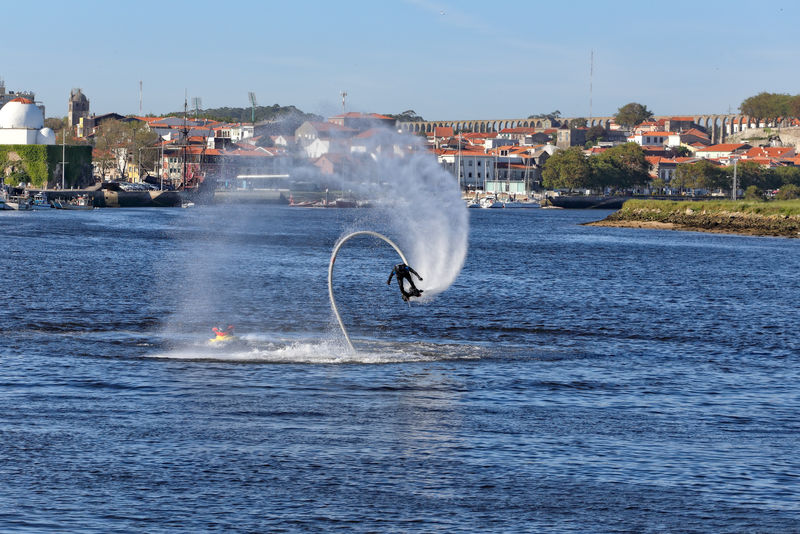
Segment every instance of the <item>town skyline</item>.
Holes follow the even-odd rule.
[[[411,0],[384,5],[365,2],[284,4],[239,3],[235,9],[220,9],[204,1],[187,6],[146,1],[133,6],[44,3],[34,16],[20,3],[3,8],[8,19],[22,21],[8,27],[6,48],[1,75],[10,91],[33,91],[53,118],[66,115],[70,89],[83,88],[95,113],[139,114],[141,92],[141,113],[160,115],[182,109],[184,98],[202,98],[202,108],[249,106],[248,93],[253,91],[260,105],[294,105],[305,112],[328,116],[342,112],[341,92],[347,92],[346,111],[398,113],[411,108],[427,120],[514,118],[560,111],[563,117],[609,116],[627,102],[641,102],[657,115],[736,113],[743,99],[763,91],[797,93],[800,75],[787,66],[800,51],[800,45],[792,39],[794,25],[800,20],[800,7],[784,2],[754,11],[744,2],[704,5],[676,2],[667,9],[624,1],[613,11],[591,2],[568,7],[513,2],[494,9],[481,3]],[[67,19],[81,22],[67,38],[51,30]],[[745,33],[754,21],[763,29],[758,36]]]

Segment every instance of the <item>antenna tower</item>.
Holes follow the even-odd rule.
[[[193,97],[192,100],[192,107],[194,108],[195,112],[195,119],[197,119],[199,114],[199,109],[203,108],[202,107],[202,101],[201,97]]]
[[[250,92],[249,91],[248,96],[251,106],[251,121],[254,125],[255,123],[255,108],[257,105],[256,97],[254,92]]]
[[[143,99],[143,83],[140,79],[139,84],[139,115],[142,116],[142,112],[143,106],[142,107]]]
[[[590,88],[589,109],[589,117],[590,123],[593,116],[592,104],[593,80],[593,73],[594,51],[595,50],[591,49],[590,56],[590,85],[589,90]]]
[[[348,96],[347,92],[343,91],[341,92],[342,102],[342,112],[344,115],[346,108],[346,97]]]

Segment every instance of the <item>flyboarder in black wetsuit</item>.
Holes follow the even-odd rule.
[[[398,285],[401,291],[403,300],[407,302],[410,297],[419,297],[423,293],[415,285],[411,277],[412,272],[421,282],[423,279],[414,269],[405,264],[397,264],[394,267],[387,281],[387,285],[390,285],[393,276],[397,274],[397,279]],[[410,286],[407,292],[402,281],[407,280]]]

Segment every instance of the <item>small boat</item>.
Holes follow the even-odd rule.
[[[539,208],[542,206],[537,202],[526,199],[518,200],[515,198],[509,198],[504,204],[506,208]]]
[[[49,209],[53,207],[47,198],[46,193],[41,192],[34,195],[32,203],[32,207],[34,210]]]
[[[539,208],[542,206],[537,202],[518,202],[506,202],[504,207],[508,209],[515,208]]]
[[[481,208],[489,209],[496,208],[504,208],[505,204],[501,201],[494,195],[490,195],[485,197],[481,201]]]
[[[195,203],[190,201],[183,201],[181,204],[181,208],[190,208],[195,206]]]
[[[2,205],[2,209],[6,210],[25,211],[32,210],[32,198],[25,196],[6,196]]]
[[[476,193],[474,197],[470,199],[468,197],[466,200],[466,204],[467,208],[480,208],[481,206],[477,193]]]
[[[58,209],[73,210],[90,210],[94,209],[93,203],[93,199],[84,195],[80,195],[68,200],[61,199],[53,201],[53,206]]]

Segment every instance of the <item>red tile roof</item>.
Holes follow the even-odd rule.
[[[748,145],[745,144],[725,143],[709,146],[698,150],[698,152],[731,152],[744,147]]]
[[[526,127],[516,127],[512,128],[506,128],[501,130],[500,133],[505,133],[526,134],[531,134],[536,133],[536,128]]]
[[[789,153],[794,151],[794,149],[790,147],[754,147],[744,153],[744,156],[750,159],[758,157],[779,158]]]
[[[709,138],[708,134],[705,133],[695,128],[693,128],[683,132],[682,136],[683,135],[693,135],[698,137]]]

